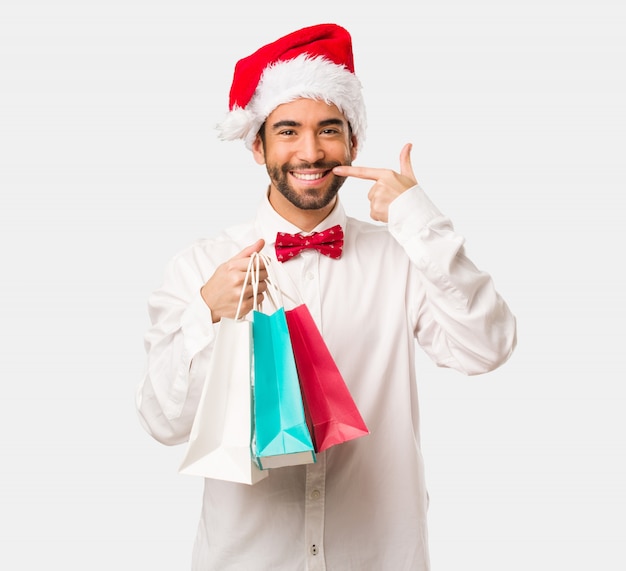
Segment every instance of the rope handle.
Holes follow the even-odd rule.
[[[235,318],[236,320],[244,318],[240,314],[243,302],[245,290],[249,282],[252,286],[255,302],[254,309],[258,311],[262,311],[262,303],[256,303],[260,279],[261,260],[262,261],[267,273],[266,283],[268,287],[265,293],[266,297],[276,311],[284,305],[284,297],[297,304],[302,303],[301,300],[295,300],[286,293],[281,290],[272,265],[272,259],[265,254],[254,251],[249,260],[240,296]]]
[[[256,272],[258,276],[258,269],[259,261],[252,257],[249,260],[249,261],[241,290],[240,296],[235,316],[235,320],[243,319],[243,316],[240,316],[240,313],[244,297],[245,290],[249,282],[252,280],[253,290],[255,293],[255,299],[256,295],[255,285],[253,279],[254,272],[254,268],[255,262],[257,267]],[[258,282],[257,280],[256,288],[258,289]]]
[[[276,311],[284,306],[283,293],[280,288],[277,281],[273,270],[271,258],[265,254],[256,252],[251,256],[256,260],[254,266],[255,270],[252,283],[254,296],[256,301],[258,291],[260,266],[260,262],[263,261],[264,267],[267,273],[266,284],[267,284],[266,297]],[[262,304],[256,304],[255,310],[262,311]]]

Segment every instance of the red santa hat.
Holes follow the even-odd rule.
[[[263,47],[237,62],[229,97],[229,111],[218,127],[220,138],[224,140],[243,139],[247,147],[251,148],[256,134],[268,115],[279,105],[301,98],[317,99],[336,105],[346,117],[360,145],[365,139],[366,117],[365,108],[361,92],[361,84],[355,74],[351,38],[347,30],[335,24],[320,24],[295,31]]]

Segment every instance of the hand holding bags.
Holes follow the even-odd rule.
[[[251,276],[252,259],[248,266],[235,319],[223,318],[220,323],[208,371],[195,418],[193,423],[185,456],[179,469],[179,473],[249,484],[254,484],[269,474],[260,470],[252,460],[250,446],[253,427],[252,401],[251,396],[252,323],[239,317],[244,291]]]
[[[315,452],[306,421],[298,377],[281,295],[274,281],[268,277],[268,288],[266,296],[275,305],[276,311],[270,314],[264,313],[258,308],[253,311],[254,383],[255,438],[253,442],[253,451],[260,468],[265,469],[291,465],[306,464],[315,462]],[[256,273],[253,272],[253,286],[255,293],[258,286],[258,271],[260,254],[256,258]],[[266,268],[269,272],[270,259],[262,256]]]
[[[187,451],[179,469],[181,473],[250,484],[254,484],[268,475],[267,469],[316,462],[315,454],[335,445],[368,434],[368,430],[330,353],[306,305],[301,303],[293,309],[285,310],[280,289],[272,273],[270,258],[255,253],[250,259],[235,319],[221,319],[209,368],[190,435]],[[255,297],[258,292],[259,274],[261,259],[268,271],[266,299],[276,308],[272,314],[263,313],[260,306],[254,307],[252,323],[239,316],[246,286],[251,281]]]

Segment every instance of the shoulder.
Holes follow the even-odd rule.
[[[191,267],[212,272],[216,267],[236,254],[256,239],[251,238],[256,235],[254,231],[254,225],[250,223],[245,223],[227,228],[215,236],[199,238],[181,249],[171,260],[170,265],[174,267]]]

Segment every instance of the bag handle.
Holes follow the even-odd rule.
[[[256,252],[251,256],[255,261],[253,265],[252,280],[253,294],[256,300],[258,292],[258,288],[260,281],[259,272],[260,274],[260,262],[263,261],[264,267],[267,273],[266,283],[267,285],[266,296],[272,305],[276,310],[284,306],[283,293],[279,287],[273,271],[271,258],[265,254]],[[255,310],[261,311],[261,304],[256,304]]]
[[[265,254],[257,252],[253,252],[250,258],[242,287],[235,318],[236,320],[244,318],[239,314],[243,303],[244,293],[249,282],[252,286],[254,299],[257,299],[260,280],[261,261],[262,260],[267,273],[266,283],[267,283],[266,297],[274,308],[276,310],[284,306],[284,296],[296,304],[301,303],[282,291],[276,278],[272,264],[272,259]],[[255,303],[254,309],[258,311],[262,310],[262,303]]]
[[[240,316],[240,313],[243,301],[245,290],[247,286],[249,281],[253,281],[252,282],[253,289],[256,300],[256,293],[258,290],[258,280],[259,262],[253,255],[249,261],[241,291],[239,300],[235,316],[235,320],[243,319],[243,316]],[[257,281],[255,285],[254,281],[254,266],[256,262],[256,267]]]

